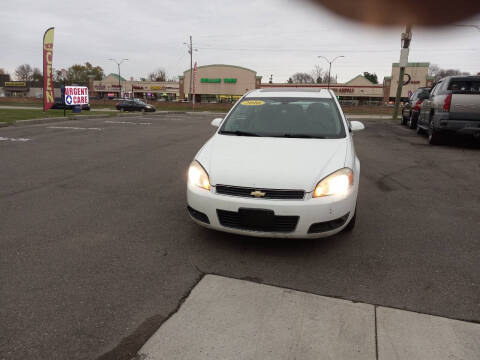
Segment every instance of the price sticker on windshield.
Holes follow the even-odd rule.
[[[260,106],[265,104],[265,102],[261,100],[246,100],[241,102],[241,105],[250,106]]]

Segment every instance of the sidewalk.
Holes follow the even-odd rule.
[[[470,323],[438,317],[315,295],[276,287],[211,275],[207,275],[196,286],[177,312],[165,322],[140,350],[136,359],[147,360],[174,359],[183,360],[280,360],[303,359],[320,360],[324,359],[355,360],[480,360],[480,324]]]

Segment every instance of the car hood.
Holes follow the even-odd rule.
[[[313,191],[318,181],[335,171],[345,166],[349,138],[335,139],[309,139],[232,136],[215,134],[198,153],[196,158],[209,174],[211,185],[227,185],[260,188],[285,189],[293,189],[304,190],[308,192]]]

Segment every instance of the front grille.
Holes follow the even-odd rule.
[[[266,223],[264,224],[260,223],[252,224],[246,223],[242,221],[240,213],[236,212],[228,211],[217,209],[217,213],[219,221],[221,225],[226,227],[245,230],[268,232],[277,232],[284,233],[293,232],[295,229],[299,220],[299,216],[273,216],[273,223]]]
[[[201,222],[205,223],[210,224],[210,222],[207,215],[194,209],[189,206],[187,207],[188,211],[192,217],[193,218]]]
[[[254,192],[260,192],[266,194],[257,198],[266,199],[292,199],[299,200],[304,199],[305,191],[301,190],[288,190],[268,189],[245,187],[241,187],[225,185],[216,185],[216,193],[226,195],[242,197],[251,198],[256,198],[256,196],[251,194]]]
[[[315,223],[311,225],[308,231],[308,233],[319,233],[334,230],[344,225],[347,219],[348,219],[349,213],[347,213],[347,214],[339,218],[330,221],[324,222]]]

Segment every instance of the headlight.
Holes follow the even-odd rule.
[[[208,174],[200,164],[200,163],[194,160],[190,165],[188,172],[188,183],[202,188],[208,190],[210,189],[210,184]]]
[[[318,183],[313,193],[313,197],[320,197],[332,195],[340,195],[344,194],[353,186],[354,182],[354,178],[353,171],[348,168],[343,168],[333,173],[326,177]]]

